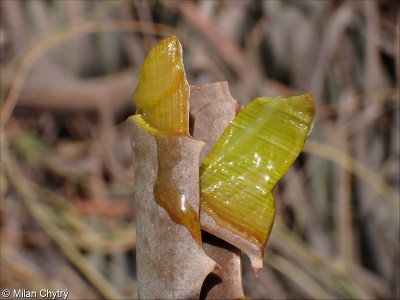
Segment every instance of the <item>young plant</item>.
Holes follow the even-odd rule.
[[[184,299],[213,298],[244,298],[241,280],[240,250],[244,251],[250,258],[256,274],[263,265],[263,251],[274,222],[275,210],[272,188],[298,156],[311,127],[315,109],[312,95],[308,94],[287,99],[277,98],[257,98],[244,108],[231,97],[226,83],[219,83],[189,88],[186,78],[182,60],[182,48],[175,36],[164,40],[151,51],[143,64],[134,98],[138,113],[127,120],[133,149],[136,211],[137,219],[137,269],[139,298],[180,298]],[[192,130],[193,138],[189,132],[189,126]],[[206,276],[213,272],[214,276]]]

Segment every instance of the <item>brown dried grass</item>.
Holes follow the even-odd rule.
[[[244,283],[247,298],[321,298],[376,299],[399,298],[399,85],[399,6],[393,1],[202,1],[198,2],[150,1],[1,1],[0,45],[1,49],[1,270],[0,289],[70,289],[70,299],[136,298],[135,255],[135,214],[132,201],[133,176],[130,144],[124,121],[134,110],[131,99],[139,69],[147,52],[161,38],[175,33],[184,46],[186,71],[190,84],[196,85],[228,79],[233,95],[244,104],[257,96],[287,96],[312,90],[317,103],[317,118],[311,135],[300,158],[274,191],[279,213],[266,250],[266,266],[255,279],[246,259],[244,265]]]

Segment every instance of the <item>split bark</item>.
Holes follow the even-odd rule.
[[[219,82],[200,86],[192,86],[190,96],[190,111],[195,120],[193,128],[193,137],[206,143],[201,152],[200,157],[200,162],[207,156],[220,136],[242,107],[231,95],[229,89],[227,82]],[[221,267],[208,276],[203,286],[202,297],[209,299],[237,299],[244,298],[242,283],[241,251],[227,242],[215,236],[216,231],[209,233],[203,232],[203,246],[207,254],[215,260]],[[208,231],[209,227],[207,221],[204,225],[204,217],[201,211],[201,228]]]
[[[164,136],[165,139],[171,139],[172,148],[168,149],[162,153],[156,136],[146,131],[130,117],[128,123],[133,149],[134,163],[135,187],[134,193],[136,204],[137,227],[136,255],[139,299],[199,299],[201,287],[206,276],[217,267],[216,263],[204,252],[203,248],[199,245],[185,226],[175,223],[165,209],[158,204],[154,196],[154,188],[158,176],[160,161],[167,162],[170,167],[166,166],[162,169],[174,180],[182,194],[186,196],[192,207],[199,208],[199,167],[198,162],[200,150],[204,143],[187,137],[178,137]]]
[[[221,238],[227,238],[213,229],[212,234],[203,233],[203,243],[186,227],[173,221],[170,215],[157,201],[153,191],[161,184],[157,180],[168,181],[168,185],[172,185],[170,190],[163,188],[168,197],[174,197],[172,190],[178,190],[189,202],[199,216],[200,205],[199,200],[200,183],[199,178],[199,165],[212,148],[216,141],[242,106],[231,95],[226,81],[199,87],[191,87],[190,108],[194,119],[193,136],[197,138],[167,136],[150,133],[132,118],[127,121],[132,143],[134,162],[136,214],[137,218],[137,269],[139,298],[171,298],[192,299],[205,298],[210,299],[231,298],[244,298],[241,275],[242,277],[240,250],[226,242],[212,235],[215,234]],[[205,229],[209,231],[211,227],[206,224]],[[206,276],[212,272],[205,281]]]

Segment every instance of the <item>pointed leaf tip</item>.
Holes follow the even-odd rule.
[[[253,268],[253,272],[256,278],[257,276],[258,278],[259,273],[261,269],[262,268]]]

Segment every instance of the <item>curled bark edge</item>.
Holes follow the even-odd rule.
[[[205,277],[218,266],[204,251],[202,247],[195,241],[186,227],[174,222],[168,214],[155,200],[153,191],[159,167],[159,157],[166,160],[170,159],[169,152],[158,154],[159,149],[155,135],[144,130],[132,117],[127,120],[132,145],[134,162],[134,176],[135,184],[134,195],[136,204],[137,226],[136,256],[137,266],[138,289],[139,299],[198,299]],[[178,187],[190,201],[192,206],[199,209],[199,167],[198,163],[200,151],[204,143],[188,137],[166,137],[171,138],[177,146],[169,151],[181,151],[181,159],[176,162],[171,176],[185,177],[186,180],[177,181]]]

